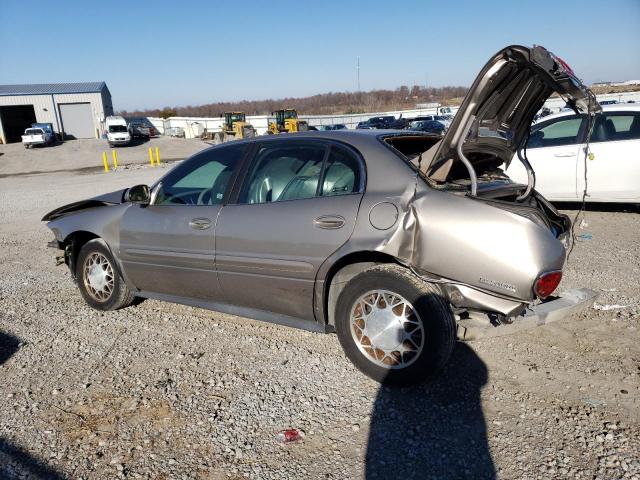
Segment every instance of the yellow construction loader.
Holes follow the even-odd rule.
[[[306,121],[298,119],[297,111],[294,109],[281,109],[271,113],[275,117],[275,121],[271,120],[269,122],[269,126],[267,132],[268,134],[289,133],[299,132],[308,130],[308,124]]]
[[[256,134],[255,128],[250,124],[246,122],[246,116],[244,112],[224,112],[224,121],[221,132],[216,132],[213,139],[215,144],[218,144],[238,139],[253,138]]]

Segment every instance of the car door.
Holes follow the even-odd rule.
[[[226,302],[241,307],[262,310],[313,321],[313,289],[317,271],[326,258],[348,240],[353,230],[364,187],[364,167],[358,154],[350,148],[329,142],[314,140],[282,139],[261,142],[257,148],[233,203],[223,207],[218,222],[216,234],[216,266]]]
[[[550,200],[559,201],[578,201],[577,173],[578,160],[585,121],[584,117],[576,115],[568,115],[542,122],[533,126],[527,146],[527,157],[535,172],[536,178],[536,189]],[[526,171],[518,159],[514,158],[506,173],[515,181],[526,184],[527,180]]]
[[[591,138],[590,149],[594,159],[586,161],[588,200],[604,202],[640,202],[640,157],[638,153],[640,149],[640,111],[621,111],[606,111],[597,117]],[[584,190],[584,174],[585,162],[583,158],[579,163],[579,193]]]
[[[216,221],[235,171],[240,167],[242,157],[247,149],[247,144],[228,145],[206,150],[189,159],[162,178],[153,190],[151,204],[146,206],[131,205],[123,215],[120,234],[120,256],[126,277],[140,290],[151,293],[208,300],[220,299],[220,290],[214,264],[214,249]]]

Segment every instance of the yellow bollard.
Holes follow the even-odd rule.
[[[160,165],[160,154],[159,147],[157,147],[155,148],[156,160],[156,164],[159,165]]]
[[[112,150],[112,154],[114,166],[114,170],[118,168],[117,156],[117,152],[114,150]]]
[[[109,172],[109,165],[107,159],[107,153],[105,152],[103,152],[103,160],[104,168],[105,172]]]
[[[149,147],[148,152],[149,150],[149,156],[150,164],[153,168],[154,164],[154,161],[153,152],[151,147]]]

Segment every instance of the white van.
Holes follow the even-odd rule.
[[[106,119],[107,141],[112,146],[126,145],[130,143],[131,138],[126,121],[122,116],[108,116]]]

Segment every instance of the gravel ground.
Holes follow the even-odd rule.
[[[593,238],[576,244],[562,287],[589,287],[602,292],[593,310],[532,331],[458,345],[451,364],[437,382],[413,388],[384,389],[357,372],[344,357],[335,336],[310,333],[203,310],[151,301],[117,312],[100,313],[85,307],[64,266],[54,267],[53,250],[44,247],[52,236],[39,219],[52,208],[99,193],[156,179],[164,168],[136,168],[108,174],[56,174],[0,178],[0,478],[196,478],[200,479],[361,478],[640,478],[640,331],[640,214],[617,211],[588,212],[586,227],[577,233],[591,233]],[[304,441],[283,445],[276,442],[276,432],[292,426],[305,432]]]

